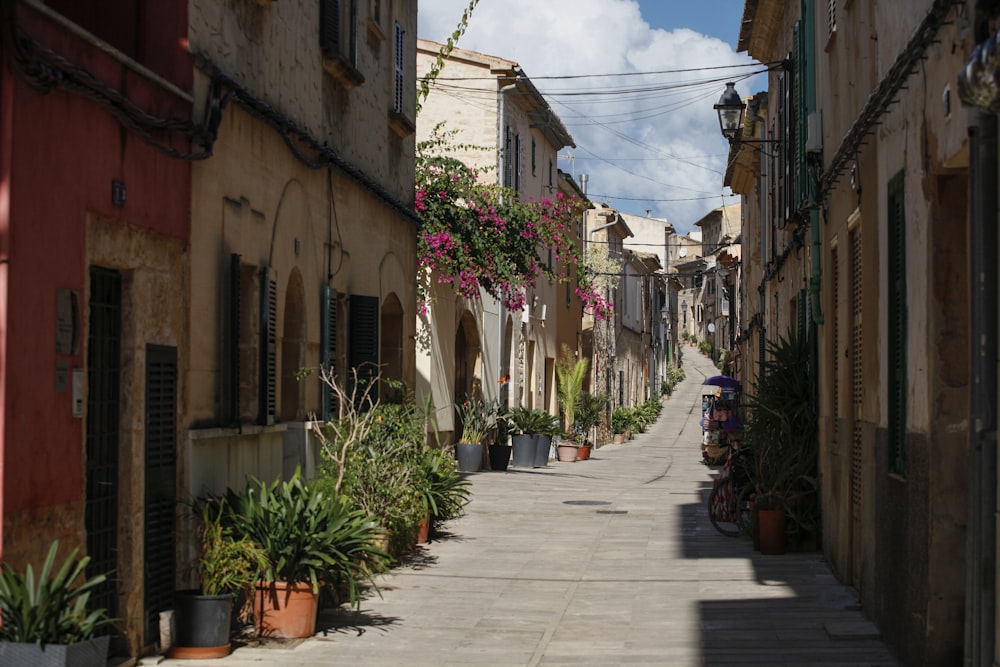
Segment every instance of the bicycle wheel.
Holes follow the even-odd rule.
[[[731,478],[723,480],[720,484],[715,485],[709,496],[707,505],[709,518],[714,528],[723,535],[731,537],[738,537],[743,531],[738,519],[739,514],[736,510],[735,490]]]

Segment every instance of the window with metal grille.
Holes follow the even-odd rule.
[[[831,36],[837,31],[837,0],[828,0],[827,15],[827,21],[828,35]]]
[[[889,181],[888,188],[888,265],[887,271],[888,287],[888,355],[889,458],[889,472],[901,475],[906,474],[907,378],[907,317],[904,185],[904,174],[901,170]]]
[[[395,46],[394,73],[394,105],[393,110],[397,113],[401,114],[405,111],[404,98],[405,83],[404,68],[405,61],[404,58],[405,53],[404,48],[404,31],[399,22],[395,22],[395,35],[394,42]]]
[[[260,275],[260,395],[259,404],[260,413],[259,422],[265,425],[275,424],[277,414],[276,402],[277,370],[277,284],[273,268],[265,266],[261,268]]]
[[[531,140],[531,170],[532,176],[536,176],[536,141],[533,137]]]
[[[119,409],[122,317],[122,276],[118,271],[92,266],[89,273],[89,306],[87,355],[86,480],[85,524],[87,553],[90,559],[86,576],[91,577],[117,570],[119,439]],[[88,606],[91,610],[103,608],[116,616],[118,576],[111,576],[91,592]]]
[[[324,56],[329,58],[341,55],[343,46],[342,23],[342,0],[320,0],[320,45]]]

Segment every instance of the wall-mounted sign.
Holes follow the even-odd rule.
[[[56,354],[75,355],[79,352],[79,331],[80,327],[79,306],[79,295],[77,291],[63,288],[57,288],[56,317]]]

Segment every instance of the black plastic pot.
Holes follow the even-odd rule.
[[[220,647],[229,644],[231,620],[234,598],[232,594],[207,596],[191,590],[178,592],[175,597],[175,632],[174,645],[181,647],[203,648]]]
[[[506,470],[510,462],[511,457],[512,445],[490,444],[488,452],[491,470],[496,471],[502,471]]]
[[[551,448],[552,437],[549,435],[537,434],[534,436],[536,445],[535,454],[534,467],[544,467],[548,464]]]

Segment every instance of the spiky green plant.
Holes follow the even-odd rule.
[[[74,548],[59,568],[53,573],[59,543],[57,539],[50,546],[47,556],[37,577],[31,564],[27,565],[25,573],[17,572],[5,562],[0,569],[0,639],[10,642],[48,644],[71,644],[87,640],[99,629],[113,622],[105,609],[88,611],[87,606],[91,592],[106,581],[106,574],[99,574],[76,583],[84,576],[91,557],[77,558],[78,549]]]
[[[587,359],[583,358],[577,360],[567,346],[563,345],[562,357],[556,366],[558,400],[562,409],[567,438],[572,439],[577,435],[574,427],[577,404],[583,389],[583,385],[587,375],[588,363]]]

